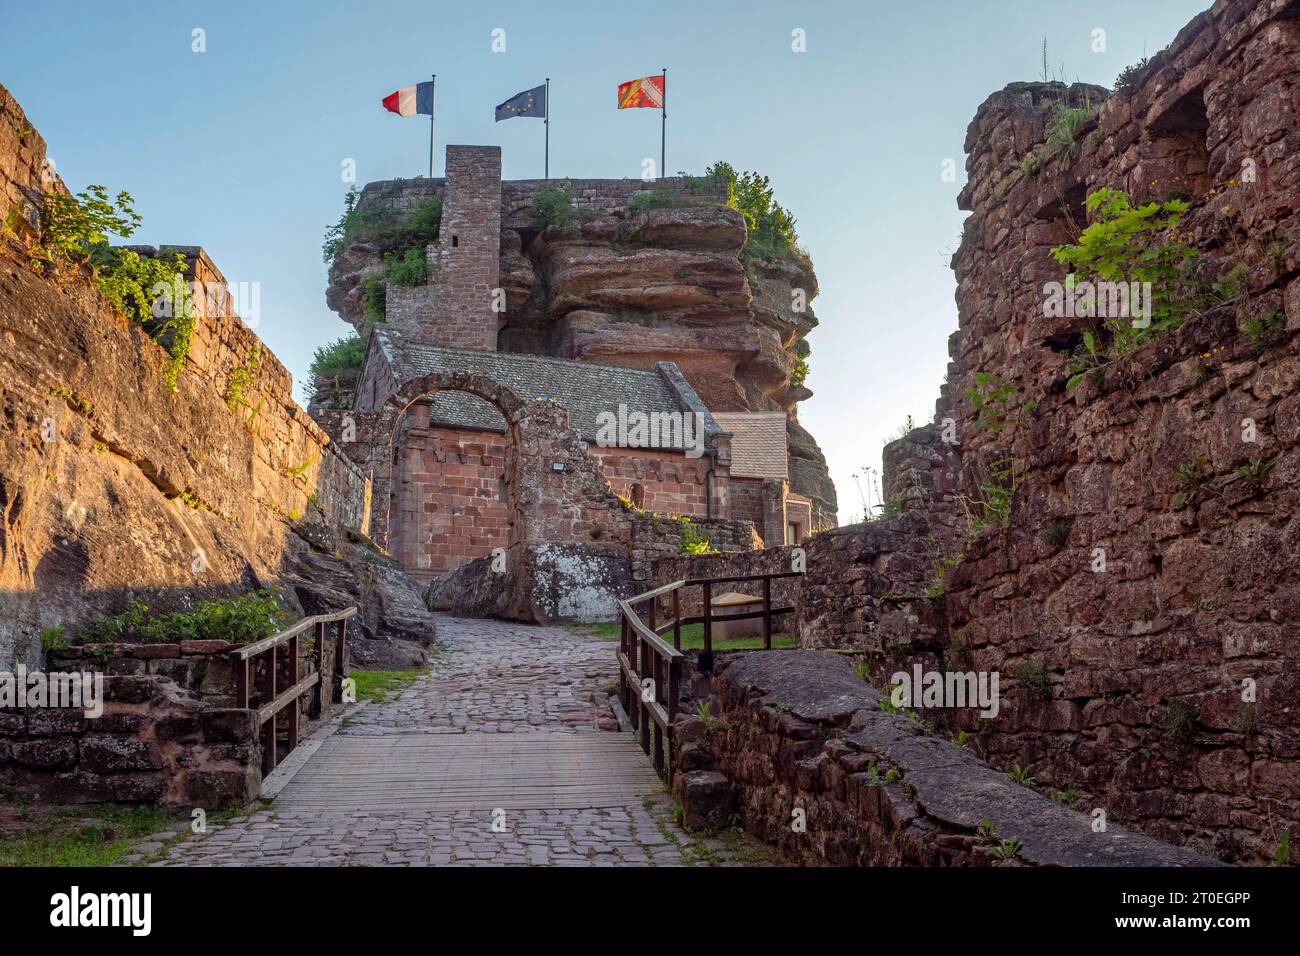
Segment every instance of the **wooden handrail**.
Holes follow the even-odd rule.
[[[233,648],[229,653],[238,659],[244,660],[262,653],[285,642],[301,633],[309,627],[319,624],[335,622],[349,619],[358,613],[358,608],[354,606],[342,611],[316,615],[302,619],[288,628],[270,637],[248,644]]]
[[[768,580],[802,576],[803,572],[792,571],[767,574],[733,576],[727,577],[708,577],[687,579],[678,583],[688,586],[723,583],[762,580]]]
[[[234,669],[236,706],[255,711],[263,751],[262,767],[264,776],[272,772],[278,761],[277,723],[279,715],[287,710],[287,743],[289,752],[298,746],[301,716],[298,700],[315,687],[316,692],[309,706],[309,716],[318,717],[328,704],[323,700],[325,628],[329,624],[336,624],[336,637],[331,682],[331,698],[337,697],[339,684],[346,672],[345,664],[347,621],[358,613],[358,608],[354,606],[341,611],[315,615],[303,619],[275,635],[249,644],[232,648],[227,652]],[[314,628],[314,655],[315,671],[304,677],[300,674],[299,636],[310,628]],[[254,674],[254,661],[262,659],[262,685],[258,691],[258,707],[251,708],[251,681]],[[289,666],[288,687],[278,688],[280,647],[285,647]]]
[[[620,618],[619,673],[619,697],[646,754],[652,755],[652,728],[653,724],[653,762],[659,774],[671,773],[675,754],[672,732],[679,702],[682,665],[685,656],[680,649],[680,627],[700,622],[704,625],[704,647],[699,656],[698,669],[709,672],[713,665],[712,628],[712,589],[715,584],[740,581],[763,581],[762,610],[725,615],[727,621],[763,618],[763,648],[772,647],[772,617],[794,612],[794,606],[772,607],[772,579],[800,576],[801,572],[784,572],[771,574],[677,580],[618,602]],[[701,586],[702,615],[682,617],[680,592],[686,586]],[[673,619],[657,624],[659,599],[672,594]],[[674,634],[671,646],[659,636],[670,631]],[[636,608],[645,606],[647,621],[642,620]]]

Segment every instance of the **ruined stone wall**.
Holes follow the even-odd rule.
[[[45,802],[60,804],[146,803],[184,809],[242,807],[255,799],[261,787],[260,756],[255,711],[212,706],[160,676],[105,676],[103,715],[87,719],[83,710],[17,708],[0,710],[0,783]]]
[[[399,515],[387,547],[419,582],[425,583],[443,573],[508,545],[508,509],[500,489],[507,473],[507,438],[499,434],[434,427],[413,427],[405,432],[397,507]]]
[[[804,651],[754,651],[719,655],[712,679],[692,679],[698,699],[711,701],[707,720],[686,711],[673,727],[680,754],[672,784],[687,828],[722,829],[738,814],[748,832],[778,846],[805,864],[900,866],[1206,866],[1215,862],[1110,825],[1098,832],[1091,814],[1067,808],[987,767],[970,751],[900,715],[881,712],[879,693],[855,675],[853,662],[839,655]]]
[[[654,566],[654,587],[680,580],[697,578],[742,577],[766,574],[782,574],[798,569],[795,546],[780,546],[702,555],[677,555],[659,559]],[[782,578],[771,581],[772,606],[796,606],[803,582],[801,578]],[[698,585],[679,589],[678,602],[683,615],[695,616],[702,613],[702,590]],[[713,587],[714,596],[731,591],[762,597],[761,582],[732,581]],[[791,614],[774,619],[774,633],[796,633],[798,616]],[[662,601],[660,620],[671,619],[670,601]]]
[[[955,259],[960,328],[952,344],[956,376],[942,415],[954,419],[961,446],[964,492],[977,503],[993,460],[1014,460],[1014,492],[1006,525],[974,534],[946,581],[950,651],[980,671],[1001,671],[1006,700],[996,721],[966,720],[997,767],[1024,764],[1042,785],[1071,786],[1119,820],[1170,841],[1195,844],[1230,861],[1265,862],[1300,818],[1300,751],[1296,744],[1295,702],[1300,696],[1300,656],[1291,637],[1300,618],[1296,565],[1300,476],[1300,217],[1300,5],[1292,0],[1223,0],[1193,21],[1122,90],[1108,97],[1071,146],[1046,143],[1056,101],[1095,106],[1105,90],[1015,83],[982,104],[967,135],[969,181],[959,201],[971,214]],[[1084,198],[1102,186],[1123,190],[1137,203],[1184,195],[1191,203],[1176,237],[1194,246],[1204,284],[1241,272],[1240,289],[1190,313],[1181,327],[1067,387],[1074,353],[1086,329],[1109,341],[1097,318],[1052,318],[1044,308],[1045,284],[1065,277],[1049,250],[1072,239],[1085,221]],[[979,428],[979,413],[962,394],[980,372],[1014,386],[1006,429]]]
[[[587,449],[599,465],[613,492],[632,501],[632,485],[638,485],[643,490],[639,506],[649,511],[703,518],[709,512],[709,471],[712,463],[708,457],[691,458],[679,453],[659,452],[650,449],[604,448],[592,445]]]
[[[443,196],[442,219],[438,242],[428,247],[428,284],[409,288],[389,284],[386,317],[388,322],[409,332],[414,339],[441,346],[496,350],[499,310],[493,311],[493,292],[500,287],[501,154],[499,147],[450,146],[447,150],[447,174]]]

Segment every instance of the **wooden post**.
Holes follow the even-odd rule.
[[[337,703],[342,703],[343,681],[346,676],[345,664],[347,641],[347,618],[337,621],[337,636],[335,650],[334,670],[335,680],[332,696],[332,702]]]
[[[300,701],[296,696],[286,708],[287,714],[287,752],[291,752],[298,746],[300,715]],[[289,673],[288,687],[292,688],[296,686],[300,677],[299,646],[299,638],[296,634],[287,641],[289,660],[288,674]]]
[[[680,650],[681,645],[680,626],[681,611],[680,610],[680,588],[673,590],[673,644],[675,649]]]
[[[674,724],[678,711],[678,703],[680,692],[682,657],[674,657],[668,664],[667,694],[666,707],[670,731],[667,743],[667,770],[670,782],[676,759],[671,730]]]
[[[651,630],[655,632],[657,625],[657,598],[651,598],[648,604],[648,625]]]
[[[712,586],[709,581],[705,581],[702,586],[703,618],[703,648],[699,660],[700,670],[707,672],[713,669],[713,655],[711,629],[712,625],[712,610],[711,606]]]
[[[764,608],[763,627],[764,649],[769,651],[772,647],[771,595],[771,578],[766,576],[763,580],[763,594]]]
[[[313,689],[309,707],[308,714],[311,719],[319,719],[324,712],[326,704],[325,699],[327,684],[327,676],[324,671],[324,648],[326,637],[326,628],[324,622],[319,622],[315,625],[314,632],[313,663],[315,671],[320,679]]]
[[[651,752],[650,745],[650,724],[652,720],[649,709],[643,699],[644,693],[642,687],[637,687],[637,697],[641,718],[640,729],[641,747],[648,756]],[[648,644],[641,635],[637,633],[637,641],[640,647],[640,658],[637,670],[639,675],[643,680],[651,670],[649,660],[652,652]]]
[[[269,775],[275,768],[277,761],[276,716],[272,715],[261,727],[263,751],[263,776]],[[271,647],[264,656],[265,664],[261,701],[262,707],[274,702],[276,695],[276,678],[277,648]]]
[[[631,721],[631,705],[627,678],[620,661],[619,672],[619,696],[625,712]],[[629,624],[620,607],[620,652],[630,663],[632,660],[628,643]]]

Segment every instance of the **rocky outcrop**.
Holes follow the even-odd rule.
[[[349,629],[349,661],[359,667],[393,670],[422,668],[429,663],[429,651],[436,639],[436,625],[415,582],[404,571],[399,562],[359,533],[318,523],[294,523],[294,533],[310,545],[307,549],[293,549],[277,576],[282,587],[291,590],[306,615],[321,613],[355,605],[359,610]]]
[[[769,261],[740,257],[747,236],[743,217],[723,204],[721,186],[710,181],[664,180],[653,189],[671,194],[673,201],[638,212],[629,210],[629,201],[650,189],[637,180],[576,180],[571,186],[585,221],[573,229],[538,228],[532,216],[531,196],[543,183],[532,181],[503,183],[499,273],[506,304],[498,337],[498,349],[648,369],[664,359],[676,362],[707,407],[714,411],[785,411],[789,418],[791,491],[811,498],[827,524],[832,522],[838,505],[821,450],[796,420],[797,405],[813,393],[793,380],[797,346],[818,322],[809,304],[819,291],[811,263],[800,254]],[[383,274],[382,250],[373,243],[359,242],[346,246],[331,268],[327,302],[359,331],[366,326],[359,286],[364,276]],[[363,192],[359,208],[404,211],[443,192],[443,180],[413,180],[369,184]]]
[[[382,607],[362,630],[407,641],[428,622],[413,615],[419,598],[394,567],[355,544],[318,542],[294,529],[304,521],[364,532],[367,479],[291,398],[292,378],[231,310],[209,308],[200,298],[189,354],[173,393],[165,383],[166,351],[115,313],[96,287],[88,266],[33,270],[28,252],[37,237],[23,204],[40,205],[44,164],[44,144],[0,88],[0,144],[15,136],[25,145],[15,152],[0,147],[0,180],[22,198],[0,241],[0,566],[0,660],[39,665],[43,632],[62,625],[69,636],[94,613],[117,614],[135,599],[157,612],[191,609],[200,600],[279,584],[290,614],[344,607],[365,595]],[[201,249],[186,252],[195,281],[224,281]]]

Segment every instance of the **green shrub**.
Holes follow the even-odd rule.
[[[1110,340],[1108,346],[1101,344],[1091,331],[1084,331],[1082,344],[1074,354],[1068,388],[1074,388],[1086,375],[1130,353],[1163,333],[1179,327],[1205,300],[1194,274],[1196,251],[1181,241],[1163,239],[1161,235],[1176,229],[1190,205],[1185,200],[1173,199],[1132,206],[1126,193],[1104,187],[1088,195],[1085,207],[1096,215],[1095,221],[1082,231],[1077,242],[1053,248],[1052,256],[1071,268],[1065,287],[1072,290],[1080,279],[1117,283],[1128,282],[1150,283],[1150,324],[1137,328],[1130,319],[1115,316],[1104,320],[1104,329]],[[1226,288],[1216,288],[1220,300]]]
[[[1266,347],[1279,344],[1287,338],[1286,318],[1282,312],[1273,312],[1263,315],[1251,317],[1243,324],[1243,331],[1254,346],[1259,347]]]
[[[309,375],[312,380],[328,376],[352,376],[360,373],[366,352],[366,340],[355,333],[341,338],[329,344],[316,349],[309,370]]]
[[[1076,108],[1059,101],[1054,108],[1047,139],[1048,144],[1059,147],[1063,155],[1077,157],[1080,151],[1078,137],[1083,127],[1097,114],[1089,101],[1085,100],[1085,104]]]
[[[53,265],[60,262],[87,260],[94,269],[97,286],[119,314],[142,327],[153,340],[165,348],[170,358],[163,375],[168,388],[174,392],[190,346],[195,322],[195,312],[184,277],[187,261],[179,254],[161,255],[156,258],[143,257],[132,250],[110,246],[109,237],[129,238],[143,220],[132,208],[133,198],[124,190],[111,199],[105,186],[92,185],[75,197],[59,193],[48,193],[43,200],[41,242],[32,252],[33,263]]]
[[[533,223],[539,229],[554,227],[563,235],[572,238],[580,235],[582,223],[591,218],[591,214],[576,207],[571,183],[566,180],[545,184],[533,194],[530,210]]]
[[[688,518],[688,517],[684,516],[678,519],[681,526],[682,533],[678,552],[683,555],[696,555],[714,553],[709,541],[702,531]]]
[[[706,169],[706,176],[722,178],[728,185],[727,205],[737,210],[744,217],[749,234],[741,253],[742,257],[770,260],[798,252],[798,236],[796,230],[796,221],[788,211],[774,200],[774,192],[768,177],[749,171],[739,173],[726,161],[718,161]]]
[[[151,616],[147,606],[134,600],[126,611],[114,617],[98,615],[81,629],[79,643],[174,643],[184,640],[225,640],[235,644],[251,643],[272,635],[287,616],[278,604],[278,593],[273,589],[262,589],[240,597],[211,600],[199,603],[193,611]]]
[[[1044,661],[1038,660],[1018,668],[1013,675],[1021,684],[1031,698],[1043,701],[1049,700],[1051,696],[1051,672]]]
[[[260,368],[261,342],[256,342],[250,352],[244,364],[232,370],[231,374],[228,380],[225,398],[227,405],[233,409],[246,405],[245,394],[248,387],[252,382],[252,375]]]
[[[964,394],[970,400],[973,410],[977,415],[974,425],[975,429],[997,433],[1004,429],[1010,422],[1010,408],[1018,389],[1013,383],[1005,382],[994,374],[977,371],[973,373],[974,384],[965,389]]]
[[[386,281],[375,275],[367,275],[361,279],[361,295],[366,321],[370,323],[381,323],[386,321]]]
[[[1128,91],[1135,87],[1137,78],[1149,63],[1149,57],[1144,56],[1134,64],[1128,66],[1120,72],[1113,86],[1114,92]]]
[[[411,287],[426,285],[427,279],[427,262],[426,251],[424,247],[413,246],[406,249],[399,259],[395,253],[385,253],[384,257],[386,278],[389,282],[398,286]]]
[[[332,264],[342,250],[350,244],[363,242],[376,247],[382,253],[398,253],[404,257],[406,250],[413,247],[422,249],[439,238],[442,214],[442,201],[438,196],[421,201],[408,213],[402,213],[390,207],[378,204],[358,208],[360,192],[354,185],[345,198],[345,209],[338,222],[327,229],[322,249],[324,261]]]
[[[1194,736],[1196,724],[1196,716],[1194,711],[1189,705],[1182,701],[1175,701],[1170,707],[1164,719],[1164,732],[1167,737],[1181,743],[1189,743]]]

